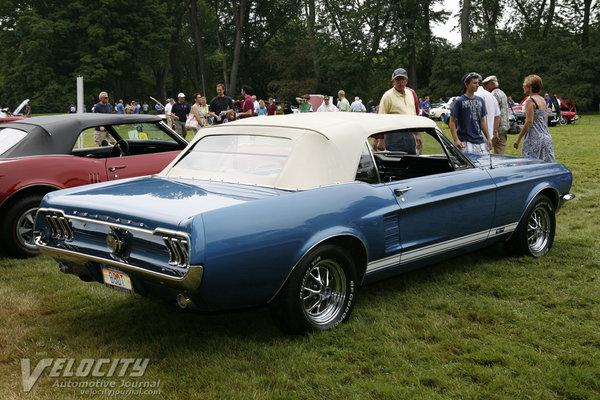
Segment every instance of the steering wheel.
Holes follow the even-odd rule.
[[[122,139],[116,142],[111,151],[111,156],[115,156],[118,154],[119,158],[129,153],[129,143]]]

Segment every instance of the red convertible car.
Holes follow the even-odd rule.
[[[0,240],[6,254],[15,257],[35,256],[39,253],[33,241],[33,223],[38,206],[43,196],[50,191],[93,183],[158,173],[187,145],[187,141],[166,125],[159,116],[142,115],[94,114],[71,114],[65,115],[34,117],[0,125]],[[95,137],[100,132],[108,132],[107,140],[96,142]]]

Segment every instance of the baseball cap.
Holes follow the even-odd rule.
[[[408,78],[408,76],[406,70],[402,68],[399,68],[393,71],[392,79],[394,79],[399,76],[403,77]]]
[[[498,84],[498,80],[496,76],[492,75],[487,77],[482,81],[482,84],[487,84],[485,83],[493,82],[497,84]]]
[[[185,97],[185,94],[181,92],[178,94],[178,97]]]

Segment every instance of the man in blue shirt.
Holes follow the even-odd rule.
[[[118,114],[125,114],[123,102],[122,98],[116,106]]]
[[[92,109],[92,113],[112,113],[112,106],[108,102],[109,98],[107,92],[104,91],[99,93],[99,101]],[[99,146],[104,146],[108,145],[108,139],[110,136],[110,140],[114,141],[114,138],[106,131],[104,126],[100,126],[95,128],[94,135],[94,139],[95,143]]]
[[[187,119],[187,115],[190,113],[190,108],[188,104],[185,100],[185,96],[184,93],[178,93],[178,102],[174,103],[171,110],[171,114],[173,118],[176,131],[185,139],[187,132],[185,125]]]
[[[489,154],[492,144],[487,129],[487,125],[485,120],[486,110],[484,101],[482,98],[475,96],[481,78],[479,74],[474,72],[463,75],[464,94],[457,98],[452,108],[449,125],[455,144],[465,152],[483,154]]]

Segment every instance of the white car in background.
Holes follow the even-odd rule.
[[[450,114],[451,110],[449,103],[442,103],[435,106],[437,107],[432,107],[430,110],[430,118],[434,119],[443,120],[445,115]]]

